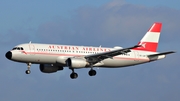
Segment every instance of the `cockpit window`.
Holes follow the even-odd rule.
[[[16,47],[12,49],[12,50],[16,50]]]
[[[25,50],[21,47],[16,47],[11,50]]]

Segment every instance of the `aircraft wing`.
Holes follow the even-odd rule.
[[[91,64],[94,64],[99,62],[105,59],[109,58],[113,58],[115,56],[123,54],[130,52],[132,51],[130,49],[136,48],[141,46],[137,45],[132,47],[127,48],[119,49],[111,51],[101,53],[90,55],[88,55],[84,57],[87,61],[88,62]]]

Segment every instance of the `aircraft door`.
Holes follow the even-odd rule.
[[[134,61],[139,61],[139,52],[135,51],[134,52]]]
[[[30,53],[31,52],[35,52],[35,46],[34,45],[30,43],[29,46]]]

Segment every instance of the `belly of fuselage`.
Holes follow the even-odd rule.
[[[60,57],[56,55],[52,55],[36,54],[18,54],[18,55],[14,57],[17,58],[13,60],[16,61],[26,63],[30,62],[34,64],[58,64],[57,61],[57,58]],[[104,64],[98,67],[113,68],[115,68],[129,66],[135,65],[147,62],[149,61],[147,59],[141,60],[136,59],[132,58],[127,59],[121,58],[116,58],[112,59],[108,58],[109,59],[106,59],[102,61],[103,63]],[[64,65],[65,67],[65,64],[60,64],[58,65]]]
[[[100,67],[107,67],[108,68],[109,67],[116,68],[120,67],[131,66],[144,63],[149,61],[147,60],[141,60],[127,59],[104,59],[106,60],[101,61],[105,64]]]

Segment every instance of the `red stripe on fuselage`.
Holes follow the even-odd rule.
[[[85,55],[71,54],[59,54],[51,53],[37,52],[25,52],[28,54],[33,54],[46,55],[59,56],[73,56],[71,57],[76,56],[82,57],[80,56],[85,56]],[[120,59],[133,60],[144,60],[149,61],[149,59],[147,58],[139,58],[125,57],[119,57],[116,56],[112,58]]]

